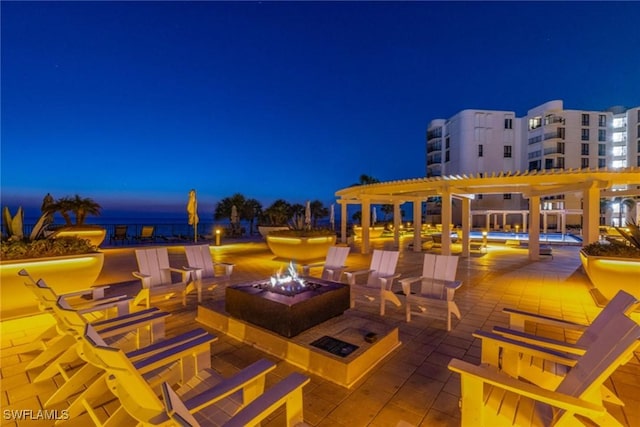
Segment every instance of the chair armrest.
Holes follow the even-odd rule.
[[[462,281],[445,281],[445,285],[444,283],[445,288],[453,290],[456,290],[461,287],[462,283]]]
[[[191,274],[192,271],[197,271],[190,268],[179,268],[169,267],[168,270],[172,272],[180,273],[182,277],[181,281],[186,283],[188,279]]]
[[[510,328],[523,331],[525,321],[530,321],[547,325],[560,327],[566,329],[571,329],[583,332],[588,326],[583,324],[567,321],[538,314],[527,312],[509,308],[503,308],[503,312],[509,315]]]
[[[198,411],[230,395],[238,390],[248,387],[252,387],[255,382],[263,382],[259,395],[263,391],[265,376],[270,372],[276,368],[276,364],[266,359],[261,359],[230,377],[223,380],[218,384],[195,396],[185,401],[184,404],[191,413]]]
[[[399,281],[399,282],[402,287],[403,293],[405,296],[410,294],[411,292],[411,284],[422,280],[423,276],[416,276],[414,277],[405,278],[400,280]]]
[[[402,275],[399,273],[396,274],[383,276],[378,276],[377,279],[380,280],[380,285],[382,289],[385,289],[390,290],[394,279],[398,278]]]
[[[586,352],[586,348],[582,346],[535,335],[523,332],[497,326],[493,328],[493,332],[507,338],[542,347],[551,349],[557,351],[573,354],[581,356]]]
[[[575,366],[579,356],[560,352],[547,348],[511,339],[489,332],[478,330],[471,335],[475,338],[481,339],[482,343],[482,356],[483,364],[485,361],[485,354],[498,354],[497,348],[505,349],[532,356],[571,367]]]
[[[529,383],[527,383],[500,373],[487,366],[477,366],[458,359],[452,359],[448,366],[449,370],[461,374],[462,387],[468,386],[469,389],[478,390],[477,396],[468,396],[481,400],[483,399],[481,391],[482,384],[488,384],[535,400],[562,409],[580,414],[592,419],[602,416],[606,413],[606,409],[602,406],[571,396],[553,391],[544,389]],[[463,396],[463,407],[464,405],[465,396]]]
[[[231,263],[219,262],[214,262],[213,265],[216,266],[221,266],[225,268],[225,276],[229,276],[230,277],[232,275],[235,264]]]
[[[350,285],[355,284],[356,277],[360,275],[367,274],[373,271],[375,271],[371,269],[367,269],[365,270],[347,271],[343,272],[347,277],[348,282]]]

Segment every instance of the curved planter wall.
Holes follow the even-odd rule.
[[[18,275],[18,271],[25,268],[36,281],[41,278],[58,294],[68,293],[88,289],[94,284],[102,269],[104,261],[104,253],[92,253],[88,254],[48,258],[0,261],[0,317],[3,319],[26,316],[40,312],[32,291],[24,286],[25,278]]]
[[[267,235],[266,239],[268,247],[276,257],[293,260],[297,262],[306,262],[326,257],[329,248],[335,244],[336,236],[300,237],[284,237]]]
[[[258,226],[258,228],[259,232],[264,239],[271,231],[273,231],[287,230],[290,228],[287,226]]]
[[[581,250],[580,257],[583,267],[591,282],[607,299],[611,299],[619,290],[623,290],[633,295],[637,298],[640,298],[640,259],[611,257],[587,256]]]
[[[370,227],[369,230],[369,234],[370,238],[377,238],[381,237],[385,230],[385,227]],[[354,235],[358,238],[362,239],[362,227],[356,226],[354,226],[353,229]]]
[[[100,227],[82,226],[74,226],[72,227],[65,227],[61,228],[54,233],[52,237],[66,237],[73,236],[90,241],[91,245],[98,247],[102,244],[106,236],[106,230]]]

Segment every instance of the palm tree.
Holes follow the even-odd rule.
[[[240,193],[236,193],[230,197],[226,197],[220,200],[217,204],[214,213],[214,220],[230,219],[232,211],[232,208],[235,204],[238,214],[241,219],[248,219],[242,216],[242,214],[246,200],[244,196]]]
[[[84,224],[87,216],[92,215],[99,216],[101,212],[101,206],[91,198],[83,198],[76,194],[73,198],[69,197],[63,197],[48,205],[45,213],[53,215],[55,212],[59,212],[63,216],[66,225],[70,226],[73,225],[71,214],[72,212],[75,216],[76,224],[74,224],[79,226]]]
[[[251,198],[253,199],[246,199],[244,204],[239,214],[241,218],[246,218],[249,222],[249,235],[253,234],[253,229],[254,221],[262,215],[262,204],[258,200]]]
[[[378,183],[381,182],[377,179],[371,176],[365,174],[361,174],[359,178],[359,182],[354,184],[353,185],[353,186],[360,185],[365,185]]]
[[[282,226],[287,224],[287,222],[291,216],[291,206],[288,202],[283,199],[278,199],[271,204],[268,208],[263,211],[263,215],[266,219],[268,224],[274,226]]]
[[[329,212],[328,208],[324,207],[323,203],[319,200],[315,200],[310,202],[310,206],[312,219],[313,228],[317,228],[317,222],[319,218],[323,218],[328,216]]]

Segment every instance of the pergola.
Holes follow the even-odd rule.
[[[462,257],[468,257],[470,253],[471,201],[477,194],[519,193],[528,199],[529,259],[539,260],[540,218],[541,212],[540,201],[542,197],[573,193],[582,193],[583,245],[598,241],[599,230],[600,199],[604,197],[640,196],[640,167],[632,167],[613,171],[605,169],[591,170],[556,170],[494,173],[488,176],[458,175],[400,180],[364,185],[355,185],[336,192],[337,201],[341,206],[341,241],[346,244],[347,234],[347,205],[352,204],[361,204],[362,220],[362,253],[368,253],[370,246],[370,204],[393,204],[394,238],[398,244],[401,217],[400,206],[408,202],[413,203],[414,234],[413,251],[421,251],[422,205],[429,197],[441,196],[442,224],[450,224],[452,220],[452,199],[460,199],[462,203]],[[442,241],[442,254],[451,254],[451,237],[443,226]],[[616,192],[616,188],[627,188]]]

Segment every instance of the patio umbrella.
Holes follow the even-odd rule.
[[[372,214],[372,227],[377,221],[377,212],[376,207],[373,207]]]
[[[196,192],[193,188],[189,193],[189,198],[187,206],[188,218],[188,224],[194,226],[194,242],[197,242],[197,227],[199,219],[197,212],[197,201]]]
[[[335,217],[334,204],[331,204],[330,207],[330,220],[331,228],[334,229],[335,227]]]
[[[311,212],[310,201],[308,201],[306,202],[305,213],[305,218],[304,222],[306,227],[310,226],[311,222]]]

